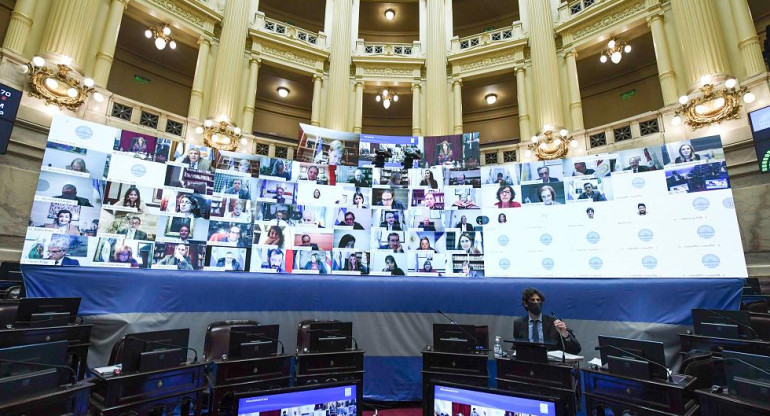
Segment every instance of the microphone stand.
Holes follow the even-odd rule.
[[[737,321],[715,310],[709,309],[703,309],[714,316],[720,317],[724,319],[729,322],[733,323],[741,327],[746,328],[750,330],[752,335],[755,340],[759,338],[757,332],[750,326]]]
[[[672,382],[671,374],[668,369],[664,366],[658,363],[644,357],[635,354],[622,348],[612,345],[606,345],[602,346],[596,346],[594,350],[600,350],[603,348],[612,348],[626,354],[655,365],[664,369],[667,376],[667,381]]]
[[[472,339],[474,343],[474,351],[478,347],[483,347],[475,336],[470,333],[458,323],[446,314],[440,310],[437,310],[437,312],[449,320],[451,324],[457,326],[461,331]],[[481,350],[489,351],[489,349],[482,348]]]
[[[559,333],[558,332],[558,337],[560,341],[562,348],[562,363],[566,365],[566,348],[564,342],[563,336]],[[552,310],[551,315],[554,319],[555,320],[561,320],[555,316],[555,314]]]

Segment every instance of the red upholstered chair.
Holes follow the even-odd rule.
[[[228,354],[230,337],[230,331],[233,326],[240,325],[259,325],[259,321],[249,320],[227,320],[210,323],[207,329],[204,342],[203,356],[205,361],[209,361],[220,358]]]

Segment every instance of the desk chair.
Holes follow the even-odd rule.
[[[759,300],[747,303],[742,303],[741,308],[742,310],[746,310],[750,312],[760,313],[767,314],[768,312],[768,302],[764,300]]]
[[[684,360],[682,364],[682,374],[698,377],[693,388],[698,389],[709,389],[714,385],[724,386],[725,382],[724,371],[721,358],[708,353],[692,355]]]
[[[757,336],[761,339],[765,341],[770,341],[770,313],[750,313],[750,319],[752,328],[757,332]]]
[[[18,300],[2,300],[0,303],[0,329],[5,329],[10,325],[14,324],[17,311],[18,307]]]
[[[232,327],[238,325],[259,325],[259,322],[252,320],[227,320],[214,322],[208,325],[205,337],[203,355],[204,361],[210,361],[214,359],[220,359],[228,354],[229,350],[230,332]]]

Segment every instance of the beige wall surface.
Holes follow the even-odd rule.
[[[305,116],[282,114],[257,108],[254,115],[253,131],[294,139],[298,138],[300,129],[299,123],[310,124],[310,113]]]
[[[581,89],[584,124],[586,129],[614,122],[643,113],[660,109],[664,106],[657,71],[652,71],[648,68],[633,74],[633,76],[609,81],[606,85],[600,85]],[[621,94],[636,89],[635,95],[623,101]]]
[[[412,132],[411,118],[407,119],[399,118],[388,119],[376,118],[370,118],[364,117],[362,121],[362,132],[366,134],[383,135],[389,135],[410,136]]]

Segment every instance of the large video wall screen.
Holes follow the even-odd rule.
[[[342,133],[303,125],[304,133],[294,160],[224,152],[60,116],[53,120],[30,218],[22,259],[24,263],[137,268],[280,273],[409,276],[508,277],[746,277],[745,261],[720,137],[709,137],[625,151],[560,160],[480,166],[478,133],[436,137],[377,136]]]

